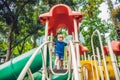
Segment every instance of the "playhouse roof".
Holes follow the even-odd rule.
[[[41,14],[39,17],[39,19],[43,25],[44,23],[45,25],[47,19],[49,21],[48,26],[48,34],[49,36],[52,32],[54,36],[55,35],[56,35],[58,29],[61,28],[66,28],[68,30],[68,34],[70,34],[71,35],[73,31],[74,33],[74,17],[77,21],[77,25],[80,21],[81,22],[83,15],[81,13],[77,12],[71,10],[70,7],[64,4],[58,4],[54,6],[53,6],[49,12],[47,13]]]

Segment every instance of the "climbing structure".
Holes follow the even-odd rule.
[[[94,31],[91,37],[92,51],[91,55],[86,53],[89,51],[86,47],[81,44],[78,38],[78,34],[79,24],[82,20],[83,15],[81,13],[77,12],[71,10],[70,7],[64,4],[58,4],[54,6],[53,6],[48,13],[40,14],[39,19],[42,24],[45,25],[45,36],[43,44],[41,44],[38,48],[34,49],[29,52],[14,59],[0,66],[0,73],[4,73],[0,75],[0,80],[12,79],[13,80],[23,80],[24,77],[28,75],[25,74],[27,73],[31,80],[78,80],[120,80],[120,74],[119,69],[116,58],[119,54],[120,56],[120,42],[116,41],[114,41],[110,42],[109,38],[107,41],[108,45],[103,46],[102,41],[100,34],[101,33],[97,30]],[[67,61],[64,66],[65,66],[62,70],[58,68],[59,69],[54,69],[53,67],[54,63],[53,65],[54,58],[52,56],[53,53],[52,50],[54,48],[53,43],[53,37],[56,36],[57,32],[60,28],[66,28],[68,32],[68,35],[72,35],[72,40],[71,40],[67,43],[69,43],[68,49],[69,55],[67,59]],[[93,44],[94,36],[96,34],[98,34],[98,36],[100,44],[100,48],[93,46],[96,44]],[[5,73],[10,69],[12,70],[8,73],[10,74]],[[20,66],[18,68],[18,64],[22,66]],[[37,79],[35,78],[36,76],[37,78]]]
[[[51,9],[48,13],[41,14],[39,17],[39,18],[41,22],[41,23],[45,24],[46,22],[46,29],[45,34],[46,32],[45,39],[47,41],[48,41],[47,38],[49,36],[53,37],[54,36],[57,34],[58,33],[56,33],[58,29],[62,28],[66,28],[68,31],[68,35],[72,35],[74,39],[74,41],[79,42],[78,37],[78,27],[79,29],[78,25],[80,21],[81,23],[83,15],[81,13],[72,11],[69,6],[63,4],[59,4],[57,5],[56,5],[53,7]],[[74,56],[74,65],[73,64],[74,68],[74,73],[76,73],[75,78],[77,80],[80,78],[79,75],[77,68],[80,67],[80,60],[79,49],[79,45],[80,44],[76,43],[76,50],[71,50],[73,51],[71,52],[74,53],[74,54],[71,56]],[[77,58],[76,59],[78,60],[75,60],[75,55],[74,55],[75,53],[75,51],[76,51]],[[73,45],[72,42],[71,45]],[[46,51],[45,49],[44,51]],[[46,54],[45,55],[46,57]]]
[[[59,4],[54,6],[53,6],[48,13],[41,14],[39,17],[39,19],[44,26],[45,23],[45,37],[44,42],[47,42],[42,45],[42,46],[44,45],[43,57],[42,76],[42,80],[46,80],[47,79],[51,80],[53,75],[63,76],[67,75],[67,77],[63,79],[81,80],[119,80],[120,78],[120,76],[116,58],[115,57],[115,55],[120,55],[119,54],[120,50],[119,45],[119,43],[113,42],[112,47],[109,39],[108,42],[108,46],[103,46],[101,38],[100,33],[98,30],[94,31],[91,37],[92,51],[91,56],[88,54],[85,53],[88,52],[88,49],[82,45],[80,43],[78,39],[78,34],[79,24],[82,20],[83,15],[81,13],[77,12],[71,10],[69,6],[63,4]],[[52,45],[53,40],[52,40],[55,35],[56,37],[57,31],[61,28],[66,28],[68,31],[68,35],[72,35],[73,39],[74,40],[69,41],[69,54],[68,63],[66,63],[66,65],[67,67],[62,70],[56,69],[58,70],[54,70],[52,66],[52,53],[53,43]],[[94,47],[93,40],[96,33],[98,34],[99,41],[100,43],[100,50],[98,47]],[[22,71],[19,77],[18,76],[18,80],[21,80],[25,74],[24,72],[25,72],[30,68],[26,66]],[[47,52],[47,46],[49,47],[49,54]],[[108,55],[109,52],[110,54],[110,56],[106,56]],[[49,63],[49,66],[47,66],[47,63]],[[38,53],[36,52],[33,55]],[[49,61],[46,60],[49,58],[49,60]],[[49,45],[45,45],[45,44],[49,44]],[[39,50],[41,47],[38,48],[38,49]],[[47,38],[50,37],[50,39]],[[29,60],[30,61],[29,59],[28,64],[29,64]],[[31,72],[29,71],[28,71],[29,73]],[[101,50],[101,54],[100,52]],[[114,56],[114,52],[115,54]],[[49,56],[48,58],[48,54]],[[31,65],[27,65],[29,66]],[[112,72],[114,73],[111,73]]]

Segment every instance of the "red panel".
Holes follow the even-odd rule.
[[[54,33],[54,35],[56,35],[56,31],[61,28],[66,28],[67,29],[69,34],[73,34],[72,33],[74,30],[73,20],[72,17],[67,16],[69,15],[64,14],[62,15],[56,15],[49,19],[49,22],[48,33],[50,36],[50,33]]]
[[[112,41],[111,43],[113,51],[117,57],[118,56],[120,55],[120,42],[118,41]],[[104,53],[106,56],[109,52],[109,50],[108,46],[104,46]]]
[[[112,41],[112,46],[113,52],[114,52],[116,56],[120,55],[120,42],[118,41]]]
[[[109,51],[109,50],[108,46],[104,46],[103,48],[104,50],[104,54],[107,55],[108,55]]]
[[[85,53],[83,52],[88,52],[88,48],[83,46],[84,45],[79,45],[80,55],[83,55]]]

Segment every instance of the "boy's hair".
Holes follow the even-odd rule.
[[[59,40],[61,40],[59,41],[64,40],[64,38],[62,34],[58,34],[57,36],[57,40]],[[62,39],[60,39],[60,38],[61,38]]]
[[[59,34],[58,33],[57,38],[62,37],[63,37],[63,34]]]

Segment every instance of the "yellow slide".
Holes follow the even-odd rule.
[[[100,76],[100,66],[98,66],[98,62],[93,60],[83,60],[79,62],[81,63],[82,67],[81,67],[82,78],[83,78],[83,80],[84,80],[87,74],[87,80],[98,80],[96,76],[98,76],[99,80],[100,80],[101,76]],[[106,57],[107,70],[108,69],[109,76],[111,80],[117,80],[115,79],[115,75],[114,74],[112,63],[110,57]],[[106,80],[106,72],[105,72],[104,65],[102,60],[102,65],[101,68],[102,68],[103,76],[104,76],[104,80]],[[96,71],[98,71],[98,75],[97,74]],[[86,73],[85,71],[87,71]],[[86,75],[83,74],[86,74]],[[96,70],[97,69],[97,70]],[[85,76],[85,77],[84,76]]]
[[[97,80],[96,75],[95,77],[96,74],[94,62],[96,61],[87,60],[82,60],[84,61],[81,61],[82,68],[81,69],[82,73],[85,73],[82,71],[84,71],[83,67],[87,69],[88,75],[88,80]],[[83,75],[83,80],[85,78],[83,74],[82,77]],[[91,70],[93,69],[93,71]],[[96,63],[97,63],[98,62],[96,62]],[[93,65],[93,68],[92,67]]]
[[[106,62],[109,75],[110,79],[111,80],[116,80],[115,77],[114,70],[113,69],[112,62],[110,57],[106,57]],[[104,71],[104,76],[105,74],[105,69]],[[102,60],[102,63],[104,66],[103,62]],[[106,75],[105,78],[106,80]]]

